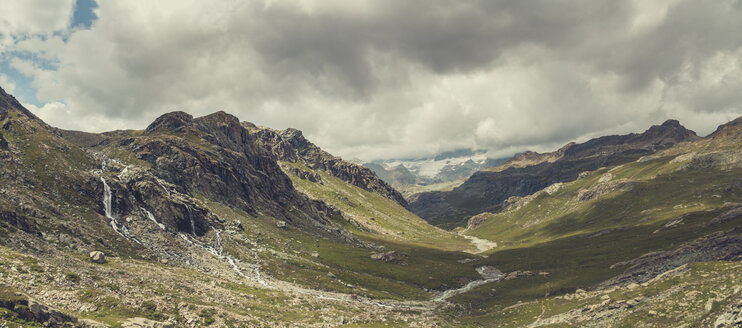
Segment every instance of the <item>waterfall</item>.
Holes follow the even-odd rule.
[[[223,248],[220,233],[221,231],[215,229],[214,231],[217,239],[217,245],[219,249],[218,253],[221,257],[222,252],[223,254]]]
[[[111,190],[105,179],[101,176],[101,180],[103,184],[104,188],[104,195],[103,202],[105,214],[106,217],[113,220],[112,213],[112,205],[111,203],[112,199],[112,195]]]
[[[194,236],[196,235],[195,221],[194,221],[191,207],[189,205],[185,204],[186,209],[187,209],[191,227],[192,231],[191,231]]]
[[[123,170],[119,173],[117,177],[120,181],[127,172],[128,172],[129,166],[127,166],[129,165],[125,166]]]
[[[105,216],[111,220],[110,224],[114,231],[123,237],[127,239],[132,240],[132,238],[127,236],[120,230],[114,217],[112,213],[112,193],[111,189],[104,178],[100,177],[104,187],[103,203],[104,207]]]
[[[250,277],[246,276],[238,264],[240,260],[230,255],[223,252],[223,248],[220,230],[214,229],[217,239],[219,250],[216,249],[210,245],[202,242],[189,235],[179,232],[178,231],[178,236],[190,245],[197,247],[211,254],[217,259],[224,260],[228,263],[236,274],[241,277],[250,279]],[[253,265],[255,277],[254,278],[257,282],[266,287],[269,287],[268,283],[263,279],[259,270],[259,265]],[[255,256],[257,260],[257,255],[255,255]]]
[[[166,230],[166,228],[163,224],[158,222],[152,213],[147,210],[143,208],[142,208],[148,219],[152,221],[157,225],[163,230]]]

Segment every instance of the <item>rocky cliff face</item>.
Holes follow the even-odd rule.
[[[274,150],[241,124],[236,117],[220,112],[198,118],[179,112],[162,115],[143,131],[118,131],[101,134],[94,134],[60,130],[49,127],[3,91],[0,95],[0,182],[2,196],[0,200],[0,234],[4,235],[17,230],[26,232],[22,238],[44,237],[81,249],[100,249],[113,254],[131,251],[134,245],[146,245],[132,252],[144,256],[155,249],[179,249],[177,239],[210,236],[226,229],[227,220],[209,210],[203,202],[212,201],[241,210],[253,216],[268,216],[312,234],[352,241],[352,237],[330,218],[340,214],[322,202],[310,199],[296,190],[279,165]],[[359,183],[372,180],[361,172],[343,168],[349,165],[337,161],[325,163],[330,168],[344,174],[345,179]],[[186,259],[188,251],[183,248],[173,253],[173,259]],[[165,231],[170,239],[164,238],[156,231]],[[5,240],[13,244],[22,240]]]
[[[661,125],[653,126],[643,133],[601,137],[579,144],[570,143],[556,152],[543,155],[531,152],[521,154],[501,167],[479,171],[473,175],[462,185],[449,192],[430,192],[413,195],[410,199],[410,207],[412,211],[433,224],[448,228],[465,225],[468,218],[483,212],[496,212],[502,209],[503,202],[511,196],[526,196],[555,183],[575,180],[581,172],[590,171],[606,166],[616,165],[632,161],[683,141],[694,141],[700,139],[694,132],[686,129],[674,120],[669,120]]]
[[[345,161],[324,151],[306,139],[301,131],[291,128],[281,131],[258,127],[252,124],[244,123],[245,127],[255,134],[258,144],[272,152],[278,160],[292,162],[301,162],[312,169],[325,171],[346,182],[369,191],[377,193],[406,207],[408,204],[399,192],[382,180],[370,169],[357,164]]]

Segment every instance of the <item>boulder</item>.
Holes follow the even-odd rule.
[[[90,261],[94,263],[101,264],[107,263],[107,261],[103,252],[97,251],[93,251],[89,253],[89,255]]]

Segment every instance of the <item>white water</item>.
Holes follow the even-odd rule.
[[[161,180],[161,179],[155,177],[155,180],[160,187],[165,191],[168,196],[171,196],[171,193],[169,189],[165,186]]]
[[[131,236],[130,235],[128,230],[125,226],[119,227],[118,223],[113,215],[112,202],[112,192],[110,187],[102,176],[101,178],[104,188],[103,202],[104,208],[105,216],[110,219],[110,224],[114,231],[122,237],[140,244],[142,244],[139,240]]]
[[[112,204],[111,206],[112,195],[111,190],[109,186],[103,177],[101,177],[101,180],[103,184],[104,188],[104,194],[103,203],[104,207],[105,215],[108,218],[113,219],[112,214]]]
[[[119,174],[118,176],[117,176],[120,181],[127,172],[128,172],[129,166],[126,166]]]
[[[114,231],[123,237],[129,239],[128,237],[123,234],[119,228],[115,219],[112,213],[112,194],[111,189],[104,178],[100,177],[104,187],[103,203],[104,207],[105,216],[110,219],[110,224]]]
[[[192,229],[191,232],[194,236],[196,235],[196,231],[195,224],[193,217],[192,210],[190,206],[186,204],[185,206],[188,212],[191,228]]]
[[[156,224],[164,231],[166,230],[166,228],[162,223],[158,222],[152,213],[147,210],[143,208],[142,207],[142,211],[147,215],[148,219],[152,221]]]
[[[214,229],[218,241],[219,251],[209,245],[201,242],[192,237],[182,233],[178,234],[183,240],[192,245],[202,249],[219,259],[226,260],[236,274],[244,278],[250,279],[251,278],[244,274],[238,264],[239,260],[228,254],[223,254],[220,235],[221,231]],[[255,276],[253,279],[265,287],[269,287],[267,282],[262,277],[259,270],[258,265],[254,265],[254,270]]]
[[[434,301],[440,302],[445,300],[456,295],[467,292],[477,287],[493,282],[500,280],[504,275],[500,271],[490,267],[482,266],[475,270],[486,279],[472,281],[468,283],[464,286],[460,288],[447,290],[432,299]]]

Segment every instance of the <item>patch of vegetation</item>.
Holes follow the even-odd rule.
[[[154,301],[143,301],[140,307],[146,318],[158,321],[165,321],[168,317],[162,313],[158,312],[157,305]]]
[[[287,173],[295,187],[312,198],[319,199],[337,208],[347,215],[350,219],[365,228],[352,230],[355,234],[364,237],[376,239],[381,239],[395,243],[406,244],[451,251],[460,251],[473,248],[468,240],[454,233],[432,226],[394,201],[345,182],[324,171],[313,171],[321,176],[321,183],[299,178],[293,174]],[[294,167],[304,171],[311,171],[306,165],[299,163],[282,162],[281,165]]]
[[[205,308],[200,311],[199,315],[203,320],[204,325],[209,326],[216,322],[216,319],[213,317],[216,315],[217,311],[214,309],[209,308]]]
[[[79,283],[81,280],[80,276],[78,274],[71,272],[67,272],[64,276],[66,280],[75,283]]]

